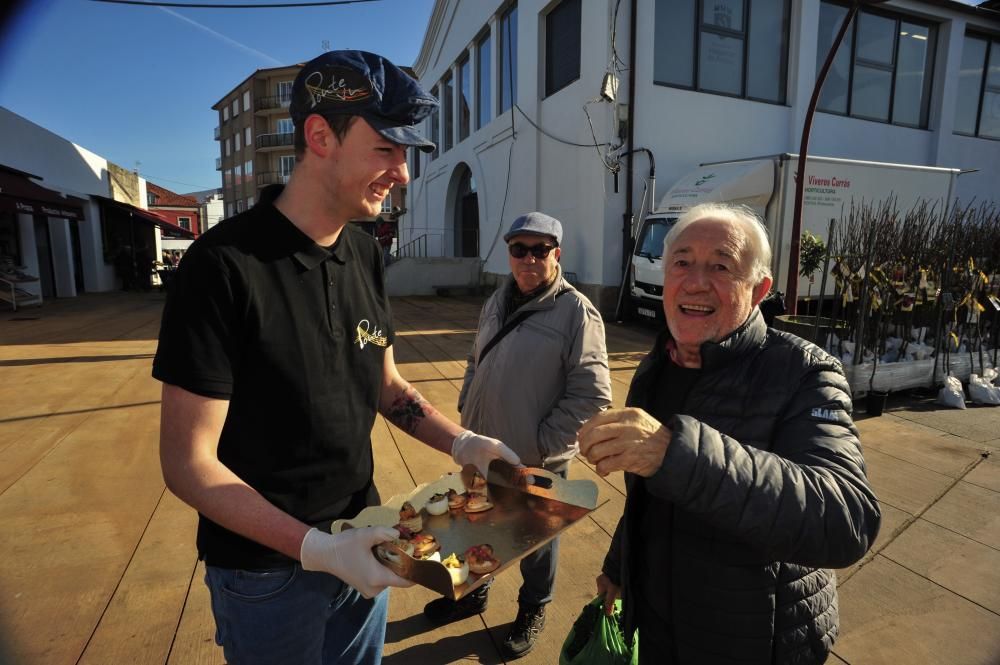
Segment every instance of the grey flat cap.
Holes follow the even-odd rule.
[[[562,226],[558,220],[541,212],[531,212],[520,216],[513,221],[509,230],[503,237],[506,243],[512,237],[523,234],[546,236],[554,238],[557,246],[561,245],[562,235]]]

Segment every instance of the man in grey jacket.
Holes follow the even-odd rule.
[[[504,239],[507,243],[511,273],[482,308],[477,335],[469,356],[459,403],[463,426],[501,439],[516,452],[524,465],[544,468],[565,477],[568,465],[578,451],[575,434],[586,420],[611,404],[612,394],[602,318],[590,301],[563,278],[560,266],[562,231],[560,221],[537,211],[516,218]],[[521,560],[523,583],[519,591],[519,611],[503,647],[509,657],[517,658],[529,652],[544,624],[545,605],[551,601],[557,561],[558,538]],[[429,603],[424,612],[434,623],[445,624],[480,612],[486,608],[488,587],[455,602],[442,598]]]
[[[839,361],[799,337],[767,328],[757,306],[770,288],[770,247],[762,224],[748,209],[705,203],[682,216],[665,238],[663,306],[668,326],[637,370],[624,409],[607,411],[590,420],[579,432],[581,451],[602,475],[624,470],[628,497],[597,585],[608,613],[616,597],[622,595],[626,637],[639,628],[639,664],[814,665],[825,661],[839,630],[835,568],[848,566],[865,555],[879,531],[880,507],[867,479],[857,431],[851,417],[851,395]]]

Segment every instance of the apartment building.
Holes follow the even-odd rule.
[[[563,220],[563,267],[604,312],[614,309],[630,237],[638,220],[676,180],[703,163],[799,151],[800,137],[816,78],[850,3],[845,0],[493,0],[476,3],[436,0],[414,69],[421,83],[441,100],[441,109],[426,121],[426,132],[440,145],[435,153],[412,155],[409,212],[400,230],[401,243],[422,237],[432,255],[481,257],[486,281],[508,272],[501,231],[518,214],[538,209]],[[824,87],[812,127],[809,155],[964,169],[954,193],[960,201],[1000,201],[1000,17],[995,0],[976,7],[953,0],[892,0],[866,5],[852,23]]]
[[[230,217],[251,207],[259,197],[258,192],[264,186],[286,182],[294,166],[293,127],[288,111],[292,83],[301,65],[280,67],[257,70],[231,90],[211,108],[219,113],[219,124],[215,130],[215,139],[219,141],[220,155],[216,160],[216,169],[222,173],[222,193],[225,217]]]
[[[301,68],[300,64],[257,70],[225,95],[212,107],[219,115],[219,124],[215,130],[215,139],[219,141],[220,155],[216,160],[216,169],[222,173],[222,195],[225,217],[230,217],[252,207],[259,198],[259,191],[269,185],[286,183],[295,166],[293,139],[294,127],[288,111],[293,81]],[[405,188],[394,189],[383,203],[383,217],[393,221],[405,210]],[[375,222],[373,218],[359,221]]]

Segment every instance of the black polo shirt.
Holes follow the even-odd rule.
[[[152,376],[200,395],[229,400],[229,408],[217,451],[220,461],[280,509],[312,525],[322,526],[342,516],[351,517],[367,504],[376,503],[370,434],[377,411],[385,350],[393,341],[391,312],[385,289],[381,250],[376,240],[349,223],[331,249],[321,247],[301,232],[272,205],[276,190],[249,211],[218,224],[194,242],[180,263],[167,296]],[[208,564],[234,568],[261,569],[289,563],[288,557],[231,532],[200,515],[197,543],[200,555]]]

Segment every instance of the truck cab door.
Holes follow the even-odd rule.
[[[642,222],[631,259],[630,274],[630,296],[633,312],[644,319],[651,320],[662,320],[662,301],[663,267],[662,255],[664,238],[676,221],[677,217],[655,216],[651,215]]]

